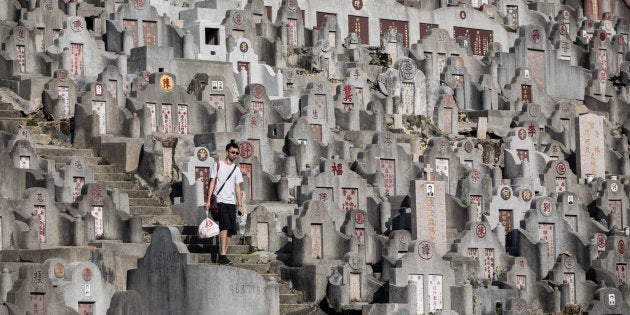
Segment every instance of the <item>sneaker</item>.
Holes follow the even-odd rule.
[[[232,263],[226,256],[222,255],[220,255],[218,260],[218,264],[223,265],[232,265]]]
[[[226,257],[228,256],[224,256],[224,260],[226,265],[231,265],[234,263],[230,260],[228,260],[230,259]]]

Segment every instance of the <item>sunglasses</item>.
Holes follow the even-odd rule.
[[[232,154],[239,155],[239,152],[237,151],[229,151],[229,154]]]

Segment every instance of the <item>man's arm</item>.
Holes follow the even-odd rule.
[[[210,208],[210,203],[213,192],[215,187],[216,181],[216,176],[215,178],[211,178],[209,187],[208,192],[208,196],[207,200],[205,204],[205,208],[208,209]]]
[[[241,183],[237,183],[236,185],[235,183],[235,189],[237,206],[237,210],[239,215],[243,215],[244,213],[242,201],[243,198],[241,189],[240,184]]]

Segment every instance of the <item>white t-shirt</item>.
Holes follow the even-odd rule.
[[[219,163],[218,177],[217,174],[217,166],[218,165],[214,164],[211,170],[209,175],[210,179],[217,177],[213,194],[217,197],[217,203],[236,204],[235,185],[243,182],[242,174],[238,165],[218,195],[216,193],[221,187],[232,170],[236,164],[228,165],[222,160],[220,160]]]

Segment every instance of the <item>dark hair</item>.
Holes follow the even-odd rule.
[[[238,149],[238,145],[234,142],[232,141],[226,145],[226,151],[229,151],[231,148]]]

